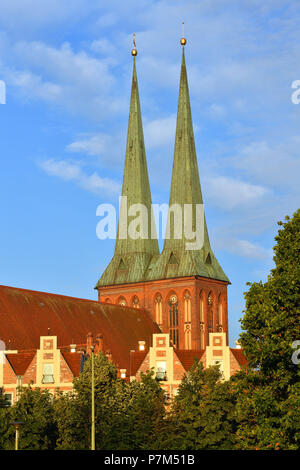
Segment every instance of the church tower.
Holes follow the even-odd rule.
[[[100,301],[147,308],[163,333],[169,333],[173,345],[179,349],[203,349],[208,345],[210,332],[225,332],[228,344],[227,286],[229,281],[218,262],[211,248],[205,217],[197,162],[184,51],[186,40],[182,37],[182,58],[174,154],[168,216],[169,223],[162,252],[160,255],[156,238],[120,240],[121,214],[119,220],[119,227],[114,256],[97,285]],[[132,87],[122,196],[127,196],[128,204],[143,203],[148,209],[149,225],[152,219],[151,198],[146,161],[136,73],[135,64],[135,53],[134,58]]]
[[[152,257],[159,254],[158,242],[157,238],[150,238],[146,232],[145,238],[132,239],[128,234],[130,222],[132,218],[128,213],[129,209],[137,205],[142,205],[146,208],[147,214],[147,221],[146,225],[150,228],[151,224],[154,220],[152,212],[152,202],[148,174],[144,141],[139,95],[136,68],[136,57],[137,51],[133,48],[133,70],[131,94],[128,128],[125,163],[122,190],[122,202],[120,208],[120,212],[117,236],[114,255],[110,263],[101,277],[96,287],[124,284],[134,283],[144,279],[144,275]],[[131,300],[125,301],[121,295],[119,302],[125,305],[131,304]],[[134,305],[140,306],[140,304],[133,295],[134,301]],[[106,300],[101,295],[101,301]]]

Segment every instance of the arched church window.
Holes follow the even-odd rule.
[[[208,330],[209,332],[213,332],[213,296],[211,291],[208,295],[207,304],[208,302]]]
[[[204,330],[205,326],[204,317],[204,295],[202,291],[200,294],[200,334],[200,349],[204,349]]]
[[[169,308],[170,306],[169,315],[170,337],[170,339],[175,347],[178,348],[179,342],[178,321],[178,300],[176,294],[172,294],[170,297],[169,302]]]
[[[139,298],[136,296],[134,296],[132,300],[132,304],[134,308],[139,308]]]
[[[187,291],[185,291],[184,296],[184,315],[185,323],[187,322],[191,322],[191,297],[189,292]]]
[[[105,303],[112,303],[112,302],[110,298],[106,298],[105,301]]]
[[[155,298],[155,320],[160,329],[162,329],[163,324],[162,311],[162,296],[159,294],[157,294]]]
[[[184,297],[184,345],[185,349],[191,349],[191,297],[189,292],[185,290]]]
[[[124,297],[120,297],[118,301],[118,304],[122,306],[126,306],[126,299]]]
[[[223,330],[223,307],[222,296],[220,295],[218,299],[218,310],[217,327],[217,331],[222,332]]]

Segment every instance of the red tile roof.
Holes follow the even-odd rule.
[[[5,355],[16,375],[24,375],[36,353],[37,352],[21,352],[13,354],[8,353]]]
[[[194,363],[195,359],[200,360],[201,360],[202,357],[204,353],[204,350],[174,350],[178,358],[186,371],[189,371],[192,366]]]
[[[81,359],[81,354],[77,352],[73,352],[61,351],[62,355],[69,367],[74,376],[74,377],[78,377],[80,373]]]
[[[0,286],[0,339],[12,349],[39,349],[40,343],[40,336],[55,335],[58,340],[58,347],[73,344],[85,344],[87,335],[90,331],[95,338],[100,332],[103,336],[105,350],[111,350],[114,362],[119,364],[119,367],[129,370],[130,362],[130,350],[137,349],[138,341],[143,340],[150,347],[153,333],[160,333],[159,329],[145,309],[138,309],[72,297],[4,286]]]
[[[242,349],[240,349],[230,348],[230,350],[241,367],[246,366],[247,366],[248,362],[244,354]]]
[[[143,351],[135,351],[131,353],[130,370],[126,372],[132,376],[135,376],[137,372],[144,360],[149,351],[145,350]]]

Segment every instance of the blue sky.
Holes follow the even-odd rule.
[[[299,206],[300,140],[299,131],[300,107],[291,102],[291,83],[300,77],[300,14],[298,1],[262,0],[243,0],[128,1],[44,0],[0,0],[0,79],[5,81],[7,89],[6,104],[0,106],[0,132],[1,154],[0,191],[1,209],[0,280],[2,284],[96,299],[95,284],[112,256],[114,244],[111,240],[99,241],[96,236],[96,209],[99,203],[117,203],[123,174],[132,68],[132,33],[135,32],[138,51],[137,68],[147,156],[153,203],[168,202],[172,166],[181,54],[181,22],[185,21],[186,57],[200,176],[211,243],[217,257],[232,284],[228,289],[231,345],[238,336],[247,281],[265,280],[273,265],[272,252],[278,221],[293,213]]]

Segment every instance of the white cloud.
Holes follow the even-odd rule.
[[[90,49],[94,52],[98,53],[103,54],[106,56],[108,52],[109,51],[112,57],[116,53],[116,49],[114,45],[106,38],[100,38],[102,39],[94,40],[91,44]]]
[[[99,157],[99,163],[109,163],[111,164],[117,161],[120,162],[124,158],[126,146],[126,137],[127,127],[123,129],[123,134],[120,133],[112,134],[99,133],[91,135],[83,135],[66,146],[66,151],[85,154],[91,156]],[[148,149],[163,147],[174,142],[176,125],[176,116],[174,115],[165,118],[154,120],[145,120],[144,129],[146,153]]]
[[[56,48],[39,41],[29,42],[21,41],[12,46],[8,44],[7,48],[11,59],[7,59],[8,66],[4,66],[4,76],[9,86],[13,87],[18,90],[28,99],[41,99],[54,103],[59,107],[88,116],[90,119],[105,120],[116,113],[127,109],[126,102],[119,87],[115,86],[116,78],[110,69],[111,65],[109,60],[91,57],[84,51],[75,52],[67,42]],[[17,66],[8,64],[13,59]]]
[[[247,183],[232,178],[221,176],[212,177],[204,178],[205,190],[205,194],[208,202],[224,209],[230,210],[239,206],[255,203],[269,192],[267,188],[260,186]]]
[[[217,248],[239,256],[248,258],[264,260],[271,259],[273,255],[273,251],[269,249],[266,249],[258,244],[253,243],[247,240],[244,240],[232,238],[226,238],[222,237],[221,239],[217,239],[216,244]]]
[[[53,176],[56,176],[62,179],[67,180],[75,180],[80,178],[81,174],[81,170],[79,166],[68,162],[63,160],[57,161],[51,159],[40,162],[40,167],[47,173]]]
[[[77,140],[73,142],[67,146],[67,150],[72,152],[76,152],[85,153],[92,156],[102,156],[108,149],[109,145],[113,139],[111,136],[104,134],[97,134],[81,140]]]
[[[168,117],[145,122],[144,128],[145,140],[147,148],[160,147],[166,145],[175,140],[176,118],[176,114]]]
[[[300,141],[299,137],[290,137],[288,141],[284,138],[284,142],[274,142],[272,146],[267,141],[253,142],[242,148],[238,154],[231,160],[234,166],[244,171],[249,175],[257,180],[266,184],[278,187],[294,187],[299,190],[300,158]]]
[[[76,140],[67,145],[66,149],[67,151],[84,155],[87,162],[87,156],[92,157],[89,160],[92,165],[114,168],[113,167],[120,169],[120,163],[124,163],[126,143],[126,131],[124,127],[124,133],[121,135],[120,133],[112,134],[99,133],[95,134],[78,136]]]
[[[112,194],[119,194],[121,190],[120,184],[108,178],[102,178],[95,172],[89,175],[83,171],[79,165],[63,160],[48,159],[39,163],[39,165],[44,171],[50,175],[58,177],[66,181],[73,181],[82,188],[99,195]]]
[[[57,84],[45,81],[43,81],[41,77],[30,72],[22,71],[8,71],[6,74],[6,79],[10,85],[17,87],[22,89],[24,93],[28,98],[35,95],[35,97],[49,102],[54,101],[59,101],[63,94],[62,87]]]

